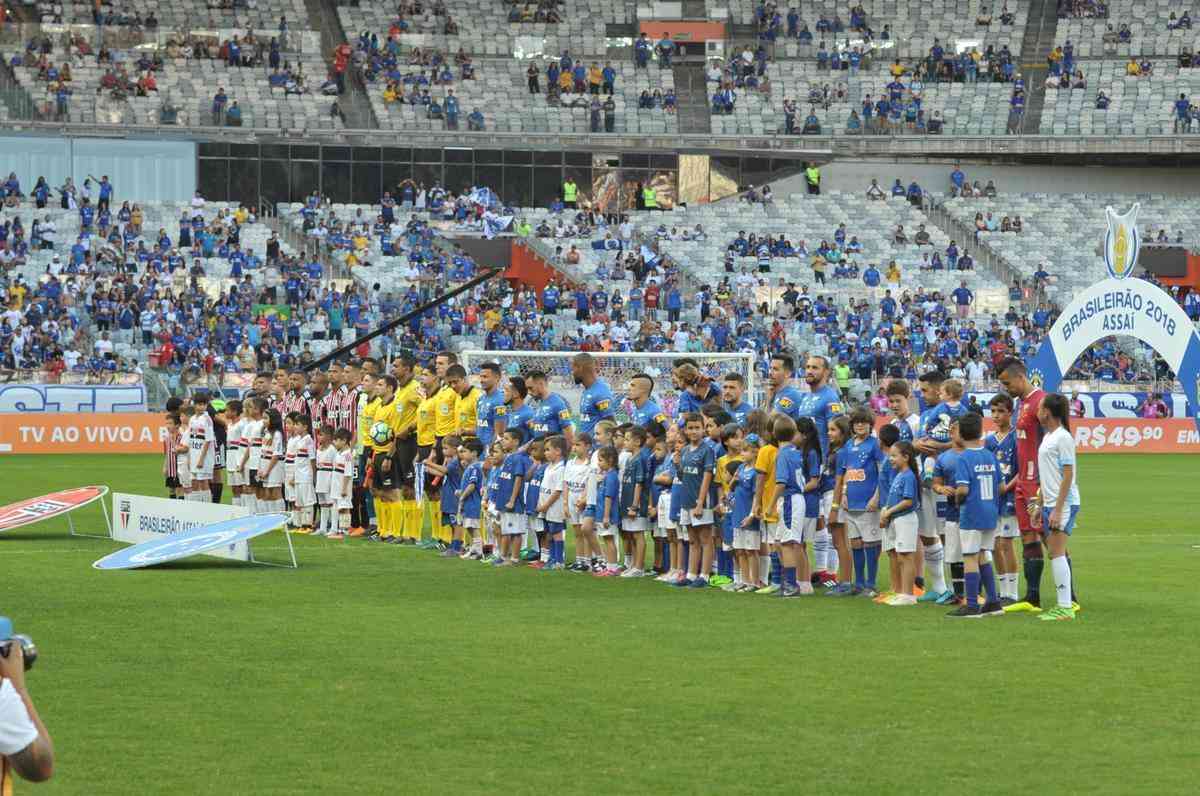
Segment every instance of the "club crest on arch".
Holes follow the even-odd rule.
[[[1130,275],[1137,260],[1140,243],[1136,223],[1141,203],[1135,203],[1124,215],[1118,215],[1111,206],[1106,208],[1106,215],[1108,227],[1105,239],[1103,251],[1105,262],[1109,275],[1115,279],[1124,279]]]

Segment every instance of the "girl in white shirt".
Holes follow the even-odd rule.
[[[314,507],[316,503],[315,481],[316,461],[316,450],[312,432],[311,417],[306,414],[297,413],[291,423],[296,435],[293,459],[293,520],[301,533],[312,533]],[[293,440],[289,438],[289,448]]]
[[[1056,606],[1038,617],[1044,621],[1073,620],[1078,607],[1074,600],[1068,544],[1080,506],[1080,495],[1077,483],[1075,442],[1069,428],[1069,402],[1065,395],[1049,394],[1044,397],[1038,411],[1038,418],[1045,432],[1038,451],[1038,468],[1040,484],[1040,501],[1030,509],[1042,511],[1042,528],[1051,559],[1051,566],[1056,589]]]

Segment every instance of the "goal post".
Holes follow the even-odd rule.
[[[618,399],[614,412],[620,422],[629,420],[631,403],[625,396],[629,379],[639,373],[645,373],[654,379],[654,398],[663,410],[673,416],[678,405],[678,393],[671,377],[672,370],[680,360],[690,359],[698,362],[700,371],[719,384],[725,374],[732,372],[740,374],[746,381],[746,400],[756,406],[761,395],[756,377],[754,355],[749,353],[625,352],[588,352],[596,360],[598,376],[608,382]],[[573,382],[570,361],[580,351],[504,351],[471,349],[458,352],[467,373],[474,373],[483,362],[496,362],[506,376],[524,376],[533,371],[546,372],[549,389],[564,398],[573,411],[577,411],[583,388]]]

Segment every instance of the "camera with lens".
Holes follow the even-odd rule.
[[[19,644],[24,655],[24,669],[27,671],[31,669],[38,657],[38,650],[30,636],[23,634],[16,634],[12,632],[12,622],[6,617],[0,615],[0,657],[6,658],[10,655],[13,644]]]

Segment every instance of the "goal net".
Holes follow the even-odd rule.
[[[678,393],[671,377],[673,369],[680,360],[690,359],[697,362],[701,371],[719,385],[725,374],[732,372],[740,374],[747,382],[745,399],[755,406],[761,396],[754,366],[754,355],[747,353],[690,353],[590,352],[597,362],[597,375],[609,383],[618,400],[614,412],[620,422],[629,420],[632,403],[625,397],[628,380],[639,373],[645,373],[654,379],[654,399],[665,412],[673,416],[678,404]],[[505,375],[526,377],[530,371],[546,372],[549,389],[563,397],[573,411],[577,411],[583,388],[573,382],[570,361],[579,351],[554,351],[546,352],[465,350],[458,353],[468,373],[474,373],[483,362],[497,362]]]

